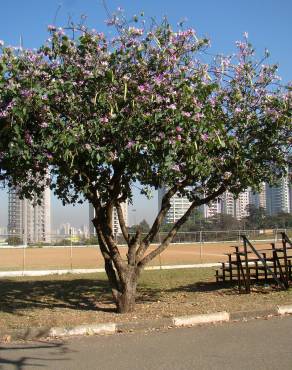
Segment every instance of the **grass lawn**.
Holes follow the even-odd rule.
[[[17,328],[63,326],[72,326],[82,324],[109,322],[132,321],[192,314],[213,312],[225,310],[230,311],[244,311],[256,309],[271,308],[278,304],[292,303],[292,291],[280,291],[260,288],[256,289],[249,295],[239,295],[236,286],[230,286],[215,282],[214,269],[189,269],[154,271],[146,271],[142,274],[138,291],[136,311],[134,313],[120,315],[115,313],[115,307],[112,303],[111,296],[109,292],[105,274],[49,276],[37,278],[33,277],[2,279],[0,286],[1,299],[0,306],[0,330]]]

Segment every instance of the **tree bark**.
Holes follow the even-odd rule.
[[[127,270],[123,272],[123,276],[120,288],[120,293],[117,299],[117,313],[126,313],[133,312],[135,308],[136,298],[136,294],[137,284],[140,272],[140,271],[137,267],[129,266],[125,269]]]

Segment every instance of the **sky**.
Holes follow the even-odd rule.
[[[292,51],[292,29],[291,24],[292,4],[291,0],[182,0],[106,0],[110,12],[121,6],[129,17],[144,11],[146,18],[154,17],[159,20],[164,16],[168,18],[171,24],[176,25],[180,20],[185,19],[187,25],[195,29],[199,35],[210,37],[213,54],[220,53],[231,54],[234,50],[235,41],[241,39],[244,32],[248,32],[250,40],[255,47],[260,57],[266,47],[271,52],[271,62],[279,64],[279,75],[286,81],[292,81],[291,63]],[[47,25],[54,23],[60,26],[65,26],[69,18],[77,22],[81,15],[87,15],[87,25],[100,31],[109,32],[104,21],[107,17],[101,0],[25,0],[2,0],[0,16],[0,39],[11,45],[18,45],[21,37],[25,48],[38,48],[47,37]],[[76,226],[88,223],[88,205],[63,207],[60,202],[52,195],[52,223],[54,227],[67,221]],[[149,222],[153,221],[157,208],[157,193],[150,201],[139,195],[139,190],[134,188],[134,204],[129,207],[129,220],[130,224],[138,222],[144,218]],[[7,226],[7,198],[6,191],[0,189],[0,226]]]

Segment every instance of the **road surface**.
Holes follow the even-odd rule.
[[[266,320],[260,319],[247,322],[231,323],[214,326],[207,326],[179,329],[173,329],[156,332],[123,334],[108,336],[85,337],[75,338],[63,341],[40,342],[25,344],[5,344],[0,347],[0,369],[31,370],[51,369],[56,370],[146,370],[151,369],[164,370],[198,369],[203,370],[208,369],[213,370],[220,369],[229,370],[254,369],[259,370],[266,369],[292,369],[292,317],[285,317]]]

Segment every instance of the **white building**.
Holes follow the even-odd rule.
[[[213,201],[208,204],[204,205],[204,217],[207,218],[213,217],[218,214],[222,213],[222,200],[221,198],[217,198],[217,199]]]
[[[174,223],[180,219],[186,212],[190,206],[191,204],[187,197],[182,197],[177,194],[176,194],[170,199],[171,206],[166,215],[164,222],[167,223]],[[165,187],[161,187],[163,188],[158,189],[158,208],[160,211],[163,196],[165,195],[168,189]]]
[[[1,225],[0,230],[0,236],[6,236],[8,232],[7,229],[7,227],[2,227]]]
[[[235,206],[234,215],[237,220],[240,220],[248,216],[249,215],[248,206],[250,203],[250,191],[248,188],[247,190],[239,194],[238,196],[235,200]]]
[[[51,214],[50,199],[50,189],[46,188],[41,197],[41,205],[34,205],[33,202],[27,199],[20,199],[16,189],[11,189],[8,194],[8,234],[14,236],[18,237],[22,240],[24,244],[31,243],[42,242],[49,243],[51,234],[51,219],[50,212]]]
[[[89,206],[89,231],[90,235],[96,235],[96,232],[94,226],[92,222],[95,216],[95,212],[94,208],[90,203]],[[116,208],[114,208],[113,215],[113,231],[114,235],[122,233],[121,232],[121,230],[119,222],[117,213]],[[125,222],[126,226],[128,226],[128,206],[127,202],[121,204],[122,209]]]

